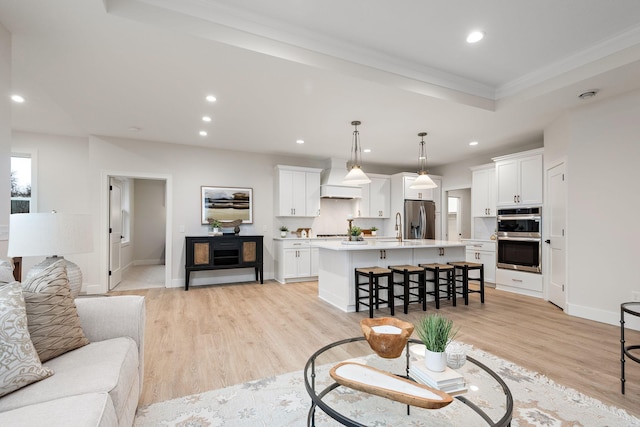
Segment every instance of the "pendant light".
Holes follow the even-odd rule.
[[[424,138],[427,134],[426,132],[421,132],[417,135],[422,138],[419,144],[419,167],[418,176],[414,182],[410,186],[411,189],[430,189],[438,187],[433,180],[428,176],[426,168],[426,154]]]
[[[358,185],[370,183],[371,181],[361,168],[361,147],[359,141],[359,133],[356,127],[362,123],[359,121],[352,121],[351,123],[355,128],[353,132],[352,147],[351,158],[349,164],[350,170],[343,180],[343,183],[349,185]]]

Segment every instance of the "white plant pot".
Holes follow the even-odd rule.
[[[281,235],[282,238],[285,238],[287,236],[287,232],[285,231],[281,231],[280,235]]]
[[[440,372],[444,371],[447,365],[447,358],[445,352],[435,352],[425,349],[425,356],[424,361],[426,368],[432,371],[436,372]]]
[[[371,235],[374,236],[378,235],[377,234],[377,231],[371,231]]]

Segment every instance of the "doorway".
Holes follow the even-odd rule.
[[[464,189],[450,190],[446,191],[447,208],[446,209],[447,215],[445,240],[458,242],[462,239],[467,239],[471,238],[471,192],[469,188]]]
[[[104,171],[102,175],[103,188],[102,193],[105,208],[101,210],[101,221],[108,232],[100,235],[101,247],[105,249],[101,258],[101,269],[104,273],[103,292],[111,290],[123,290],[153,287],[170,287],[172,274],[171,262],[172,256],[171,224],[172,212],[171,176],[154,174],[112,172]],[[113,200],[113,182],[118,183],[120,196],[117,201]],[[117,279],[112,281],[111,277],[120,273],[114,272],[113,267],[119,268],[123,279],[119,284]]]

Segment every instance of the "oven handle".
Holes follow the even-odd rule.
[[[498,216],[498,221],[505,220],[530,220],[539,221],[541,220],[541,216],[531,215],[524,215],[522,216]]]
[[[503,240],[510,241],[514,241],[533,242],[541,242],[542,238],[537,238],[517,237],[502,237],[498,236],[498,241]]]

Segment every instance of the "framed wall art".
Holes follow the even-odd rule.
[[[242,223],[253,223],[253,192],[251,188],[223,187],[201,186],[201,224],[208,224],[214,219],[218,220],[224,223],[238,220],[242,220]]]

